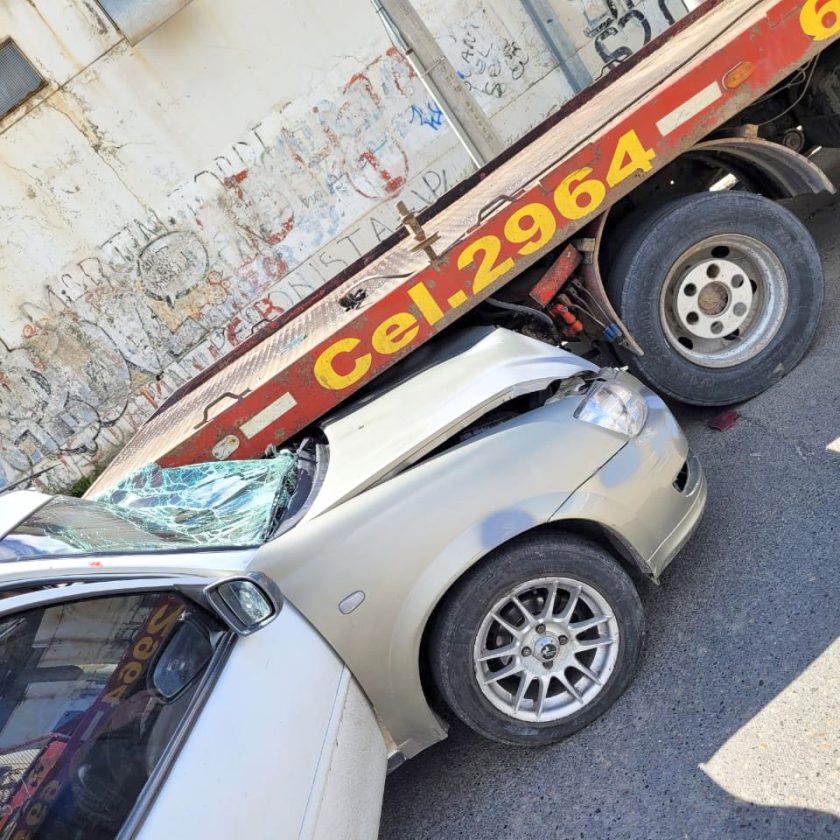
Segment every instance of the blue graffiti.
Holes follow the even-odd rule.
[[[420,126],[429,126],[435,131],[439,130],[443,123],[444,116],[442,111],[434,102],[429,102],[425,109],[415,104],[411,106],[411,112],[410,121],[413,125],[416,121]]]

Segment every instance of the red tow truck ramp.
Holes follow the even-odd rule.
[[[247,352],[231,357],[144,425],[94,485],[92,494],[151,461],[168,467],[215,460],[260,457],[269,445],[283,442],[341,403],[363,385],[436,334],[560,244],[654,173],[729,119],[821,51],[840,34],[840,0],[710,0],[631,60],[564,106],[542,132],[441,209],[423,216],[427,249],[408,236],[312,300],[267,327],[248,344]]]

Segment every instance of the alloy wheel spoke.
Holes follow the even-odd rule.
[[[579,704],[583,704],[583,697],[576,687],[574,685],[566,676],[565,671],[562,671],[556,675],[564,687],[574,698]]]
[[[604,615],[598,615],[569,625],[569,630],[575,635],[576,635],[604,623],[610,621],[610,616]]]
[[[536,678],[538,682],[538,689],[537,698],[535,706],[535,712],[537,721],[539,721],[544,710],[545,704],[547,697],[551,676],[541,676]]]
[[[534,678],[526,672],[523,672],[521,677],[519,686],[514,697],[512,708],[514,714],[519,712],[521,704]]]
[[[516,639],[521,639],[524,634],[524,630],[516,627],[501,616],[499,612],[492,613],[492,617],[499,625]]]
[[[577,650],[586,650],[594,648],[608,646],[613,644],[616,640],[611,636],[602,636],[595,639],[587,640],[576,640],[575,644]]]
[[[551,583],[547,588],[546,599],[542,610],[539,616],[540,620],[545,621],[553,617],[553,613],[554,605],[556,598],[558,587],[556,583]]]
[[[562,612],[556,619],[558,621],[568,623],[573,613],[578,601],[581,591],[581,586],[576,586],[569,589],[569,599]]]
[[[517,659],[505,667],[497,671],[491,672],[485,675],[483,679],[484,685],[488,685],[516,674],[523,670],[523,664]]]
[[[503,658],[517,654],[520,648],[518,642],[516,642],[503,647],[482,651],[477,661],[482,662]]]
[[[532,626],[535,622],[535,617],[525,606],[516,595],[511,597],[511,601],[521,613],[525,619],[527,626]]]
[[[577,670],[589,679],[598,685],[603,685],[603,684],[599,676],[591,669],[589,667],[578,660],[575,660],[571,667]]]

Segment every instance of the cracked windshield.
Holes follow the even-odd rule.
[[[205,464],[166,469],[153,465],[143,468],[93,500],[56,497],[34,513],[0,542],[0,562],[54,555],[247,546],[262,544],[286,508],[297,477],[294,452],[283,450],[273,459]]]

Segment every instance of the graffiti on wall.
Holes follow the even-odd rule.
[[[656,7],[652,2],[641,3],[636,0],[578,0],[585,23],[584,35],[593,42],[604,67],[610,68],[625,60],[650,41],[654,34],[671,25],[686,12],[683,4],[677,0],[670,0],[674,7],[673,11],[668,0],[656,0]],[[651,20],[652,15],[657,15],[661,20]]]
[[[475,22],[468,20],[463,23],[463,28],[460,39],[460,53],[461,65],[457,72],[469,90],[493,98],[500,99],[509,93],[511,84],[524,78],[530,56],[516,41],[505,37],[499,40],[494,39],[486,29]]]
[[[435,201],[462,172],[449,173],[445,164],[411,172],[412,148],[446,125],[403,58],[392,50],[361,73],[353,75],[336,95],[290,113],[272,114],[170,194],[164,205],[119,227],[90,255],[69,265],[47,284],[45,299],[20,305],[24,324],[18,341],[0,341],[0,489],[23,483],[59,490],[83,476],[118,449],[136,429],[174,390],[250,336],[259,326],[283,313],[396,229],[399,219],[390,202],[398,196],[415,210]]]
[[[520,94],[553,68],[547,60],[544,47],[527,19],[521,16],[521,10],[507,10],[516,12],[515,20],[503,20],[492,5],[478,2],[471,7],[467,14],[453,15],[451,20],[447,20],[447,36],[441,40],[441,45],[465,85],[483,106],[492,111]]]
[[[18,306],[8,304],[0,325],[0,490],[28,481],[49,489],[61,489],[101,465],[174,390],[230,351],[266,322],[288,310],[395,230],[399,222],[394,206],[398,196],[414,211],[431,203],[467,173],[467,157],[458,151],[443,114],[401,56],[393,49],[314,102],[299,100],[265,116],[157,204],[119,222],[90,254],[74,260],[46,282],[45,293]],[[433,9],[442,20],[441,47],[481,106],[494,116],[557,68],[522,9],[477,3]],[[680,0],[574,0],[574,20],[597,68],[620,62],[684,12]],[[534,98],[512,119],[518,132],[531,127],[543,117]],[[108,150],[94,131],[87,137],[79,104],[72,109],[80,131],[98,153]],[[43,277],[32,277],[32,289],[44,290]],[[549,112],[559,105],[559,96],[547,96]]]

